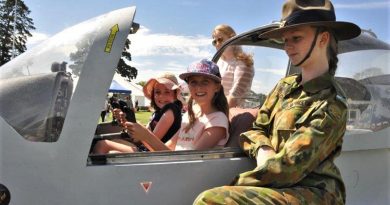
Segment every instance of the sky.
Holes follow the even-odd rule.
[[[132,42],[130,49],[132,56],[132,66],[150,72],[158,67],[159,69],[180,72],[191,62],[203,58],[211,59],[215,51],[211,43],[211,32],[215,26],[222,23],[232,26],[238,34],[272,22],[281,18],[281,7],[284,0],[162,0],[69,0],[63,1],[41,0],[23,0],[31,11],[30,16],[33,20],[36,28],[32,33],[33,37],[28,40],[26,47],[30,48],[68,27],[110,11],[130,6],[136,6],[137,10],[134,21],[141,25],[140,31],[129,38]],[[354,22],[362,28],[372,30],[382,40],[390,43],[390,0],[333,0],[336,12],[337,20]],[[140,81],[145,79],[135,79]]]

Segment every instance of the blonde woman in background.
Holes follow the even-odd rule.
[[[219,66],[222,78],[222,84],[224,88],[224,92],[228,100],[229,107],[243,107],[246,98],[250,92],[251,87],[254,74],[253,61],[252,56],[246,53],[242,50],[241,46],[231,46],[226,49],[217,63],[218,67]],[[222,24],[215,27],[212,33],[212,37],[213,39],[212,43],[217,50],[221,48],[222,44],[228,39],[236,35],[235,31],[228,25]]]

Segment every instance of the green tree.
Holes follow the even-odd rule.
[[[130,47],[131,41],[127,38],[125,43],[125,47],[123,51],[122,50],[122,55],[118,63],[116,71],[119,74],[123,77],[129,78],[128,79],[128,81],[132,81],[131,80],[136,78],[138,73],[137,69],[136,68],[129,65],[129,63],[131,60],[131,55],[128,51]]]
[[[21,54],[27,49],[26,44],[27,38],[33,35],[29,32],[35,29],[32,19],[28,17],[31,11],[29,9],[22,0],[17,0],[15,8],[15,0],[0,0],[0,66],[11,60],[13,54],[16,56]],[[14,45],[15,50],[12,49]],[[15,34],[14,31],[14,26],[15,28]]]
[[[82,67],[89,51],[91,45],[92,45],[94,37],[90,33],[89,37],[84,38],[83,41],[77,42],[76,45],[77,49],[74,53],[70,53],[70,59],[72,62],[73,63],[69,65],[69,67],[72,71],[72,74],[78,77],[80,76]]]
[[[70,58],[72,62],[73,63],[68,66],[72,70],[72,74],[76,76],[80,76],[81,68],[87,56],[87,54],[92,43],[92,36],[91,38],[90,36],[89,41],[83,41],[76,44],[77,48],[76,52],[70,54]],[[131,60],[131,55],[128,51],[129,48],[131,43],[129,39],[126,39],[125,46],[124,50],[122,51],[122,55],[117,65],[116,72],[120,74],[122,77],[126,77],[129,81],[136,78],[138,73],[136,68],[129,65],[129,63]]]

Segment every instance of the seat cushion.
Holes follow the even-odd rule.
[[[256,118],[258,110],[258,108],[248,108],[250,109],[244,108],[232,108],[229,110],[230,132],[230,138],[226,145],[226,147],[239,147],[239,138],[240,134],[249,130],[252,126],[252,125]]]

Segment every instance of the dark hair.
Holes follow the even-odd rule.
[[[225,96],[223,87],[224,86],[220,85],[220,90],[216,93],[215,94],[212,100],[212,104],[217,110],[223,112],[228,118],[229,114],[229,108],[226,96]],[[188,132],[193,126],[195,122],[196,118],[192,108],[193,104],[193,99],[191,96],[188,101],[188,108],[189,124],[185,127],[185,131]],[[217,83],[219,82],[213,81]]]
[[[337,54],[338,56],[338,40],[337,40],[333,30],[329,28],[325,27],[318,27],[319,33],[328,32],[330,36],[329,41],[329,43],[327,49],[327,56],[329,65],[329,69],[328,71],[333,77],[335,74],[337,69],[338,59]]]
[[[150,105],[156,112],[159,108],[160,109],[156,104],[155,101],[154,97],[155,99],[154,93],[154,89],[152,90],[151,101]]]

